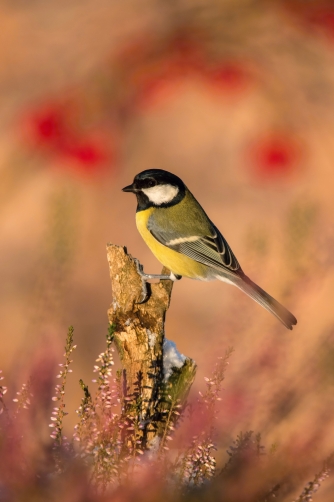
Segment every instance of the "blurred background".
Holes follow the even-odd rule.
[[[135,198],[120,191],[139,171],[153,167],[169,170],[181,177],[225,236],[247,274],[294,313],[299,321],[292,333],[286,330],[277,320],[235,288],[219,282],[201,283],[184,279],[175,285],[165,335],[176,342],[180,351],[198,362],[198,371],[193,390],[195,396],[216,360],[231,344],[235,350],[227,373],[221,408],[221,453],[241,429],[261,432],[265,444],[287,445],[300,456],[306,452],[312,462],[320,461],[333,450],[334,372],[334,231],[333,224],[334,202],[334,7],[332,2],[319,0],[262,1],[258,0],[141,0],[127,0],[5,1],[1,1],[0,63],[0,277],[1,367],[8,382],[20,387],[34,367],[50,376],[61,360],[67,327],[74,324],[77,347],[69,388],[68,423],[70,432],[81,397],[79,377],[90,383],[95,359],[104,348],[111,289],[106,254],[106,242],[127,246],[129,252],[141,260],[147,272],[157,273],[162,269],[141,239],[135,227]]]

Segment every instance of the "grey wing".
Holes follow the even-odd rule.
[[[196,261],[213,268],[217,269],[217,272],[222,271],[238,275],[243,275],[242,270],[233,252],[225,239],[211,221],[211,235],[194,236],[188,235],[183,237],[176,235],[170,231],[165,232],[155,226],[149,226],[149,230],[158,241],[164,245],[190,257]]]

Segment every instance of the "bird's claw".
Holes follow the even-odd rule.
[[[143,270],[143,266],[140,264],[139,260],[135,259],[135,262],[138,274],[140,275],[142,283],[142,298],[137,302],[134,303],[138,304],[142,304],[146,302],[149,298],[150,294],[149,293],[147,284]]]
[[[150,297],[150,293],[149,289],[147,285],[147,280],[151,279],[170,280],[174,281],[179,280],[183,277],[172,272],[168,275],[152,274],[147,274],[143,272],[143,267],[137,259],[134,259],[138,274],[140,275],[142,282],[142,299],[135,304],[142,304],[146,302]]]
[[[138,304],[142,304],[147,302],[150,296],[149,287],[148,289],[147,283],[143,277],[142,278],[142,298],[137,302],[134,303]]]

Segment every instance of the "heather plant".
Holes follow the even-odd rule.
[[[72,354],[75,349],[73,327],[69,328],[65,344],[64,363],[60,363],[59,380],[54,397],[49,396],[56,404],[51,416],[51,443],[38,436],[37,430],[31,438],[36,414],[28,412],[42,404],[31,393],[31,382],[24,384],[13,399],[14,405],[5,402],[6,387],[0,387],[1,416],[0,456],[1,467],[0,500],[59,500],[92,500],[96,501],[117,500],[160,500],[198,500],[257,501],[284,500],[295,488],[291,465],[274,446],[267,454],[261,440],[261,435],[251,431],[241,432],[228,449],[226,462],[219,466],[216,457],[219,439],[219,402],[222,398],[222,385],[233,349],[229,348],[218,360],[211,376],[205,378],[205,389],[199,392],[197,399],[189,399],[183,404],[174,396],[171,382],[165,387],[163,397],[172,404],[161,418],[163,433],[144,447],[142,432],[145,426],[140,415],[140,379],[138,379],[136,395],[129,396],[122,387],[121,370],[113,374],[113,345],[115,326],[111,325],[106,336],[106,349],[97,357],[93,372],[97,374],[93,381],[97,386],[93,393],[80,379],[83,397],[77,412],[78,420],[71,438],[64,435],[64,427],[67,377],[71,370]],[[319,473],[301,491],[295,502],[310,501],[330,472],[333,458],[329,458]],[[177,440],[183,429],[188,432],[186,441]],[[192,429],[196,433],[190,438]]]
[[[225,411],[223,384],[233,351],[230,347],[219,357],[210,374],[204,378],[203,388],[195,395],[189,392],[196,374],[196,362],[178,352],[175,343],[166,339],[164,328],[165,314],[170,302],[172,287],[168,282],[151,285],[151,297],[144,305],[136,303],[142,286],[135,261],[124,248],[108,245],[108,257],[113,288],[113,302],[110,311],[105,350],[97,356],[93,371],[92,385],[77,378],[83,395],[76,411],[77,419],[72,434],[66,425],[68,396],[67,386],[75,349],[73,326],[69,327],[65,343],[63,361],[59,363],[55,388],[51,374],[53,368],[41,359],[31,369],[31,377],[21,386],[11,380],[8,393],[0,372],[0,501],[35,502],[49,500],[105,502],[109,500],[148,502],[157,500],[180,501],[268,502],[272,500],[303,502],[310,501],[330,473],[333,459],[329,457],[320,471],[314,455],[320,435],[311,438],[302,453],[289,446],[272,445],[265,449],[260,431],[245,430],[233,435],[220,424]],[[114,371],[114,350],[118,352],[121,368]],[[52,401],[54,405],[49,421],[47,414]],[[11,387],[19,388],[13,396]]]

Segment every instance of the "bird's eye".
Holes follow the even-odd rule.
[[[147,185],[149,188],[155,186],[156,184],[156,182],[152,179],[150,180],[148,180]]]

